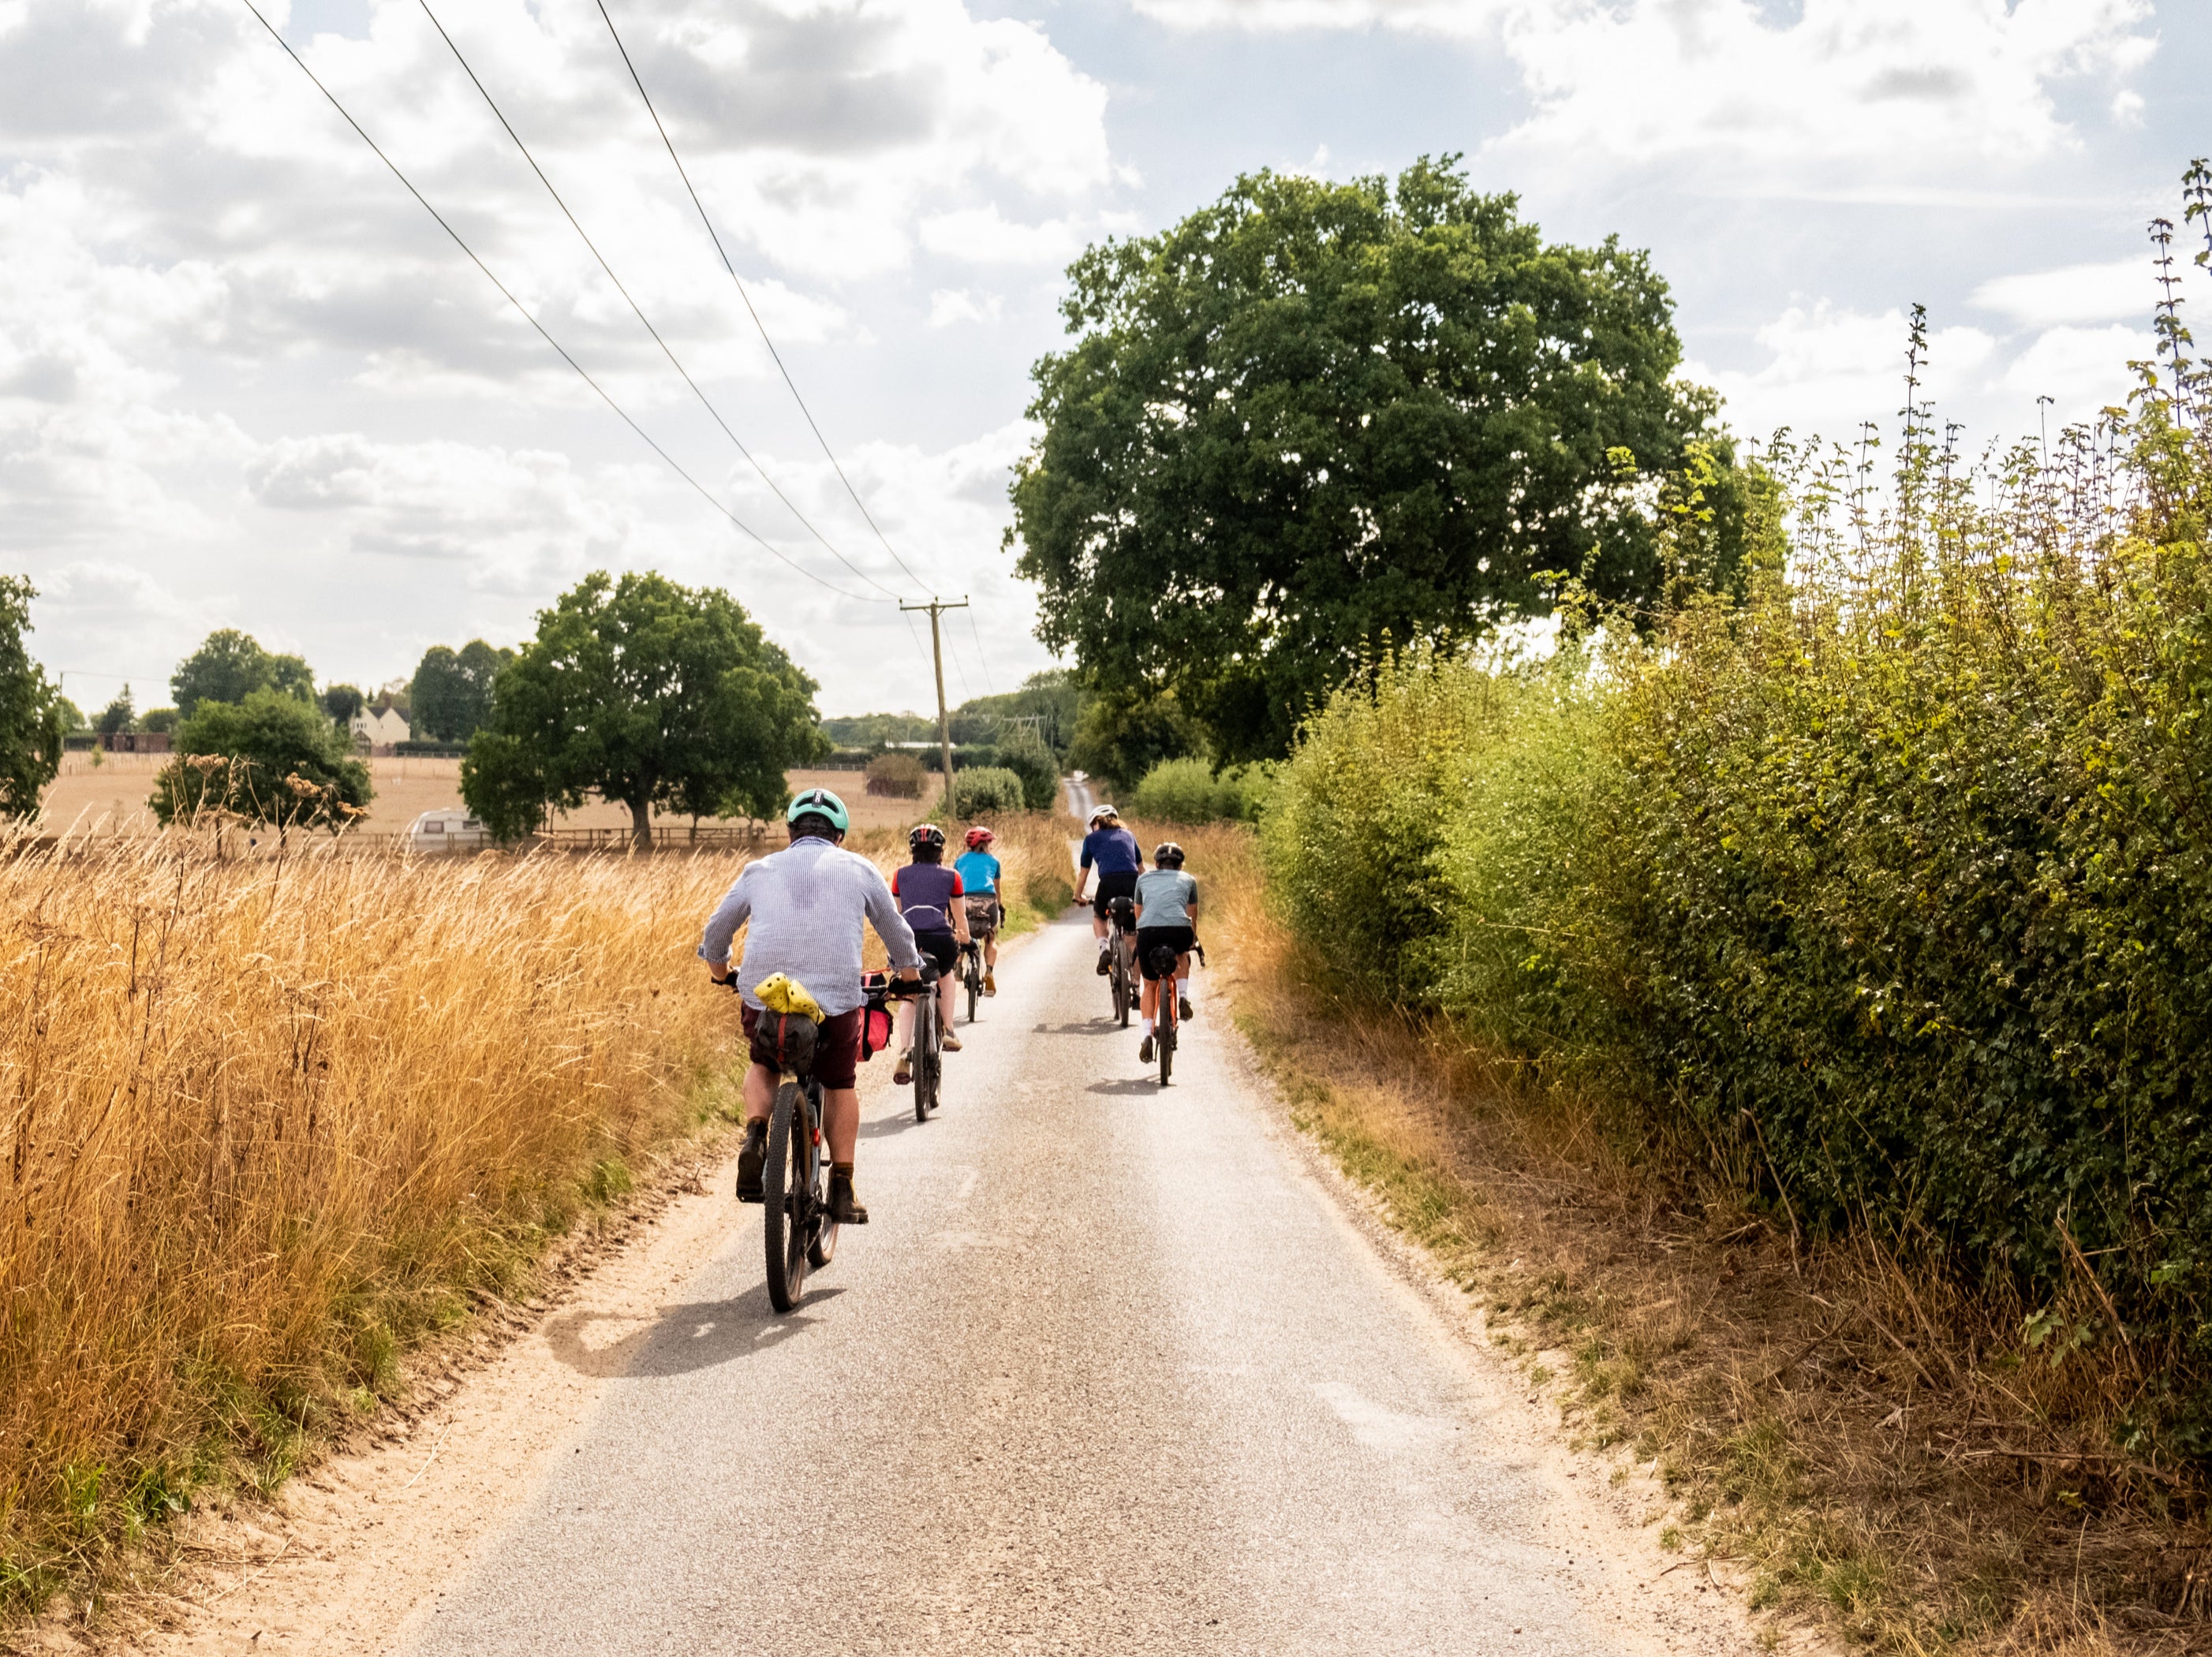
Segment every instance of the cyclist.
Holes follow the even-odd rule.
[[[1182,870],[1186,855],[1179,844],[1170,841],[1159,844],[1153,855],[1154,869],[1138,878],[1134,895],[1137,915],[1136,954],[1143,974],[1141,1063],[1149,1064],[1153,1058],[1155,1016],[1158,996],[1165,992],[1176,994],[1177,1018],[1187,1023],[1194,1017],[1188,994],[1189,955],[1196,942],[1195,927],[1199,906],[1197,882]],[[1175,953],[1172,980],[1165,989],[1151,957],[1164,946]]]
[[[856,1077],[864,1011],[862,990],[862,918],[874,926],[901,980],[914,980],[921,963],[915,937],[881,873],[870,860],[841,849],[850,820],[842,799],[825,789],[800,792],[787,810],[788,847],[747,865],[708,920],[698,953],[717,984],[731,981],[731,949],[738,929],[750,923],[738,978],[744,1031],[750,1038],[763,1009],[754,987],[780,972],[804,985],[827,1016],[819,1033],[813,1073],[823,1089],[823,1126],[831,1165],[829,1201],[832,1217],[842,1224],[866,1224],[869,1216],[854,1195],[854,1167],[859,1117]],[[769,1114],[780,1077],[767,1066],[755,1063],[744,1076],[745,1133],[738,1168],[737,1194],[740,1201],[762,1201]]]
[[[1113,898],[1132,896],[1145,865],[1141,851],[1133,835],[1121,826],[1117,809],[1109,803],[1097,805],[1089,819],[1089,831],[1082,845],[1077,903],[1084,901],[1084,889],[1097,877],[1092,899],[1098,975],[1106,975],[1109,969],[1108,954],[1109,905]]]
[[[946,841],[943,829],[933,824],[921,824],[910,831],[908,841],[913,860],[894,873],[890,888],[923,956],[933,962],[939,973],[940,1047],[957,1053],[963,1047],[953,1028],[956,963],[960,948],[969,938],[960,875],[942,865]],[[913,1007],[903,999],[898,1007],[895,1042],[900,1053],[893,1083],[902,1086],[911,1080]]]
[[[981,940],[984,968],[984,995],[995,996],[996,938],[1005,917],[1000,893],[1001,864],[989,849],[996,839],[994,830],[986,826],[972,826],[965,835],[966,849],[953,865],[963,883],[968,923],[971,934]]]

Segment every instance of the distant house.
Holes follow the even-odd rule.
[[[167,754],[172,750],[172,737],[169,732],[124,731],[100,734],[98,745],[106,752],[137,754]]]
[[[372,755],[389,755],[395,744],[410,740],[411,734],[408,721],[395,710],[364,708],[352,717],[350,730],[356,747],[366,747]]]

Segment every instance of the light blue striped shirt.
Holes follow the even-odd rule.
[[[707,924],[698,956],[714,966],[726,962],[737,930],[750,922],[738,977],[743,999],[757,1008],[762,1005],[754,992],[758,984],[780,971],[805,986],[827,1015],[835,1017],[861,1006],[863,917],[884,940],[894,968],[914,968],[922,964],[913,935],[879,870],[869,860],[817,837],[809,837],[745,866]]]

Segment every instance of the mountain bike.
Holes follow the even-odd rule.
[[[983,993],[984,970],[981,944],[973,938],[960,948],[959,978],[965,989],[967,1002],[967,1021],[971,1024],[976,1022],[979,1002]]]
[[[764,1247],[769,1300],[776,1313],[789,1313],[799,1303],[809,1270],[826,1267],[835,1257],[842,1227],[830,1215],[827,1196],[829,1166],[823,1135],[823,1089],[812,1073],[817,1029],[804,1016],[763,1013],[757,1024],[751,1057],[779,1069],[781,1076],[771,1109],[763,1195]],[[934,986],[890,983],[870,986],[872,1008],[893,997],[915,993]]]
[[[1121,1027],[1128,1027],[1133,1005],[1138,1001],[1139,987],[1136,979],[1133,938],[1135,922],[1133,899],[1118,896],[1109,901],[1109,977],[1115,1016]]]
[[[913,1046],[912,1064],[915,1117],[917,1122],[924,1122],[940,1106],[941,1059],[941,999],[936,990],[936,976],[933,969],[925,968],[931,992],[916,998],[912,1031]]]

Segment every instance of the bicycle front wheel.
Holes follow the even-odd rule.
[[[793,1311],[802,1296],[808,1266],[808,1234],[814,1208],[812,1125],[798,1082],[786,1081],[779,1087],[772,1110],[763,1191],[763,1229],[769,1295],[773,1308],[780,1314]]]

